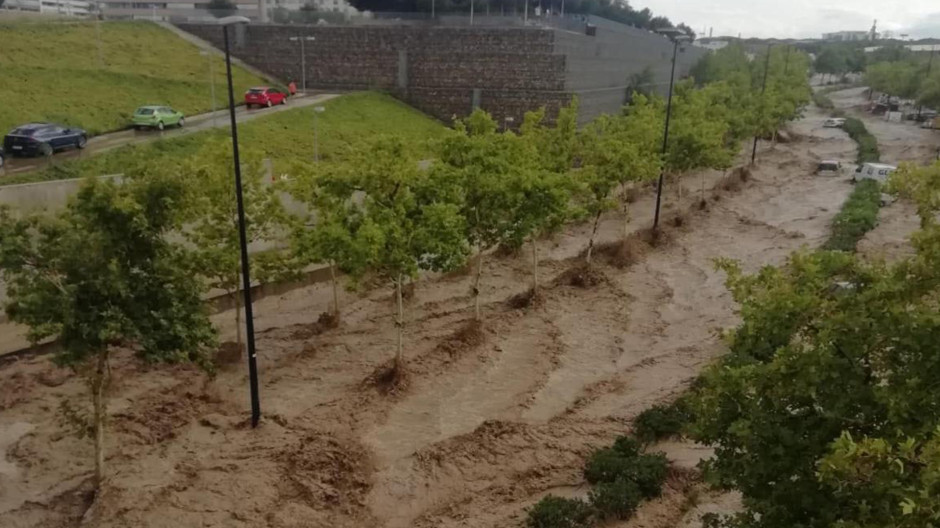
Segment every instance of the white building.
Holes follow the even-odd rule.
[[[357,14],[356,8],[352,7],[347,0],[265,0],[268,8],[281,7],[291,10],[299,10],[306,6],[311,6],[322,12],[335,12],[344,14],[350,16]]]
[[[95,0],[101,4],[103,14],[106,18],[113,19],[178,20],[196,20],[213,19],[212,15],[206,10],[209,0],[174,2],[160,1],[143,3],[132,0]],[[347,0],[229,0],[236,6],[237,14],[255,20],[260,20],[260,6],[263,5],[267,13],[276,8],[282,8],[296,12],[306,5],[312,5],[322,12],[332,11],[350,15],[357,13],[356,9],[349,4]],[[51,0],[41,0],[46,2]]]
[[[8,0],[3,4],[3,9],[29,11],[47,14],[55,14],[67,16],[85,17],[93,12],[93,3],[85,0]]]
[[[871,35],[871,31],[840,31],[822,34],[822,39],[828,41],[858,41],[869,40]]]
[[[729,42],[725,40],[700,39],[692,42],[692,45],[695,46],[715,51],[722,49],[729,45]]]

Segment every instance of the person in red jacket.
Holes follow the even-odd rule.
[[[288,85],[288,89],[289,93],[291,96],[296,95],[297,91],[297,87],[295,81],[291,80]]]

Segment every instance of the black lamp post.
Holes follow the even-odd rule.
[[[249,19],[241,16],[232,16],[219,19],[218,23],[222,26],[224,38],[232,142],[239,231],[246,329],[251,406],[251,419],[252,427],[257,427],[260,417],[260,403],[256,353],[253,323],[250,274],[246,229],[238,141],[230,55],[229,28],[236,25],[249,23]]]
[[[683,31],[677,28],[662,28],[656,31],[665,35],[674,43],[670,82],[668,92],[667,107],[662,148],[662,154],[663,158],[662,163],[661,170],[658,181],[654,220],[653,229],[657,231],[660,217],[661,202],[666,164],[666,157],[668,146],[669,128],[671,117],[671,106],[677,58],[680,43],[689,40],[688,35]]]
[[[765,62],[765,70],[763,76],[761,95],[761,99],[763,100],[766,89],[767,79],[768,78],[769,66],[771,55],[772,44],[768,44],[766,61]],[[751,161],[750,165],[752,166],[755,164],[757,147],[759,138],[759,134],[755,133],[753,143]],[[763,105],[761,108],[762,116],[764,110]]]

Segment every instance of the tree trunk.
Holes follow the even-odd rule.
[[[334,317],[338,320],[340,311],[339,307],[338,288],[336,276],[335,271],[335,262],[331,260],[330,267],[330,272],[332,285],[333,295],[333,313]]]
[[[593,227],[586,256],[586,262],[589,266],[591,263],[593,250],[600,217],[601,217],[601,210],[598,210],[594,218]]]
[[[533,267],[533,293],[537,292],[539,286],[538,277],[538,261],[537,240],[533,235],[531,242],[532,247]]]
[[[706,201],[705,196],[705,173],[706,172],[702,171],[701,176],[701,196],[700,200],[704,203]]]
[[[105,348],[98,352],[91,385],[93,402],[95,468],[94,475],[94,487],[96,491],[100,490],[104,477],[104,463],[105,459],[104,432],[107,411],[106,406],[105,390],[107,382],[108,360],[108,350]]]
[[[677,202],[676,206],[681,209],[682,189],[681,183],[680,174],[677,173],[674,177],[674,185],[676,189],[677,193]]]
[[[398,313],[397,314],[397,350],[394,363],[394,368],[396,372],[399,372],[403,366],[403,324],[404,326],[403,315],[402,286],[402,277],[399,273],[396,283],[396,292]]]
[[[233,295],[234,297],[236,313],[236,341],[239,353],[241,353],[243,341],[242,338],[241,309],[242,302],[241,297],[239,294],[239,290],[237,287]]]
[[[474,282],[473,291],[475,306],[475,318],[477,321],[481,320],[480,305],[480,286],[483,267],[484,254],[482,248],[479,248],[478,253],[477,273]]]

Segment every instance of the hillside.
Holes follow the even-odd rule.
[[[394,134],[419,149],[444,129],[440,123],[389,96],[366,92],[341,96],[324,103],[325,111],[317,116],[317,139],[314,135],[314,111],[311,106],[272,114],[239,125],[239,141],[242,147],[263,151],[274,161],[274,170],[285,170],[291,161],[299,159],[313,159],[316,143],[322,160],[345,156],[351,146],[378,134]],[[217,139],[228,138],[228,127],[198,132],[186,136],[164,139],[139,145],[130,145],[96,155],[59,160],[38,171],[8,176],[0,179],[0,185],[54,180],[106,174],[122,173],[141,163],[158,164],[168,160],[177,160],[198,154]]]
[[[32,121],[53,121],[84,128],[93,135],[125,127],[134,109],[142,104],[168,104],[189,115],[212,109],[208,57],[201,55],[197,47],[181,39],[169,31],[149,22],[56,22],[20,20],[0,22],[3,45],[0,60],[0,134],[19,124]],[[212,56],[218,106],[225,104],[225,74],[223,58]],[[235,90],[239,93],[249,86],[263,82],[259,78],[238,67],[233,70]]]

